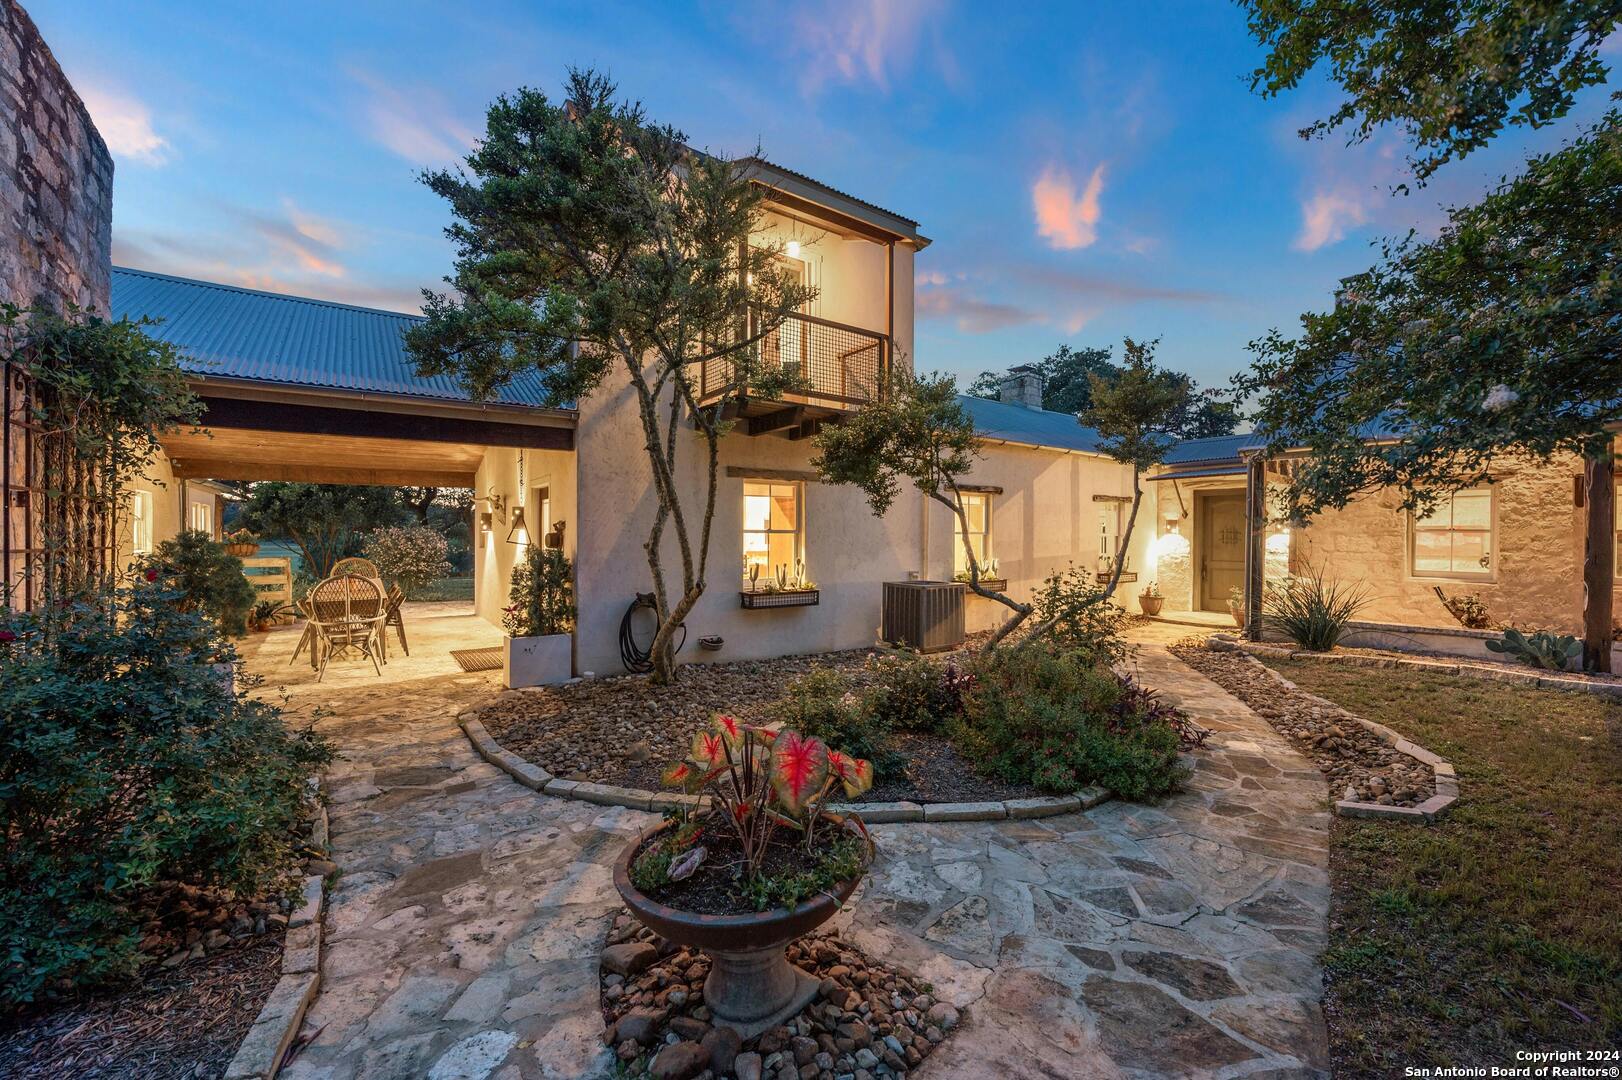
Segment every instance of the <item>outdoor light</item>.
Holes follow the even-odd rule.
[[[488,535],[492,529],[492,522],[493,514],[489,511],[480,512],[480,530],[482,535]]]
[[[791,240],[786,243],[785,252],[788,257],[795,259],[800,258],[801,250],[800,242],[796,240]]]
[[[512,525],[507,538],[508,543],[522,546],[530,543],[524,516],[524,506],[514,506],[511,511],[512,519]]]

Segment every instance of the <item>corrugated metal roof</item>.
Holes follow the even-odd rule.
[[[185,367],[200,374],[252,380],[275,384],[462,401],[472,400],[456,379],[448,376],[418,377],[402,343],[404,330],[423,321],[419,316],[261,291],[126,268],[112,268],[111,308],[114,317],[154,317],[163,322],[146,330],[152,337],[175,344],[185,352]],[[538,376],[524,375],[498,392],[493,400],[502,404],[540,407],[544,400]]]
[[[1083,426],[1073,414],[1026,407],[969,395],[959,395],[959,399],[974,422],[978,433],[983,437],[1030,445],[1098,453],[1100,437],[1094,429]]]
[[[915,231],[919,222],[839,189],[806,174],[758,156],[752,156],[742,160],[751,161],[794,178],[830,193],[911,226]]]
[[[1197,468],[1174,469],[1168,472],[1151,475],[1145,478],[1154,481],[1166,481],[1224,476],[1243,476],[1248,471],[1242,463]]]
[[[1167,452],[1163,464],[1174,465],[1201,462],[1239,462],[1241,451],[1259,448],[1265,445],[1265,440],[1259,435],[1248,433],[1187,440],[1178,443]]]

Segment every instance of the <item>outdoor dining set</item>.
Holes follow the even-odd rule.
[[[322,681],[329,661],[338,656],[353,654],[371,661],[377,674],[381,676],[380,663],[387,663],[387,633],[393,627],[405,656],[409,654],[401,607],[405,596],[398,583],[386,587],[376,566],[366,558],[344,558],[334,565],[330,576],[316,585],[296,606],[306,620],[304,631],[293,653],[292,662],[308,647],[311,667],[317,670],[317,681]]]

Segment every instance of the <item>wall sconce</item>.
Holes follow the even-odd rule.
[[[801,254],[801,243],[797,240],[789,240],[785,246],[785,254],[790,258],[799,259]]]
[[[492,529],[492,522],[493,514],[489,511],[480,512],[479,518],[481,535],[488,535]]]
[[[520,505],[512,508],[512,525],[507,538],[508,543],[522,546],[530,543],[524,516],[524,507]]]

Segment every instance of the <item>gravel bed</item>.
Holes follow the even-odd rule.
[[[872,682],[865,662],[878,651],[865,649],[754,661],[682,666],[672,684],[659,686],[646,676],[602,678],[563,685],[502,692],[479,707],[479,719],[502,747],[564,779],[589,781],[659,791],[664,767],[687,756],[693,733],[708,727],[711,715],[720,711],[754,723],[769,721],[771,705],[783,697],[789,682],[819,666],[841,670],[858,690]],[[977,775],[945,737],[897,732],[893,744],[908,760],[905,776],[881,777],[862,801],[958,802],[1030,798],[1043,793],[1028,785],[1008,784]]]
[[[784,1024],[741,1043],[732,1029],[712,1027],[702,988],[710,964],[706,956],[660,939],[623,910],[610,929],[602,955],[601,994],[606,1044],[614,1048],[625,1075],[675,1078],[702,1075],[740,1080],[798,1080],[802,1077],[852,1077],[863,1080],[903,1076],[917,1069],[964,1019],[957,1008],[932,997],[925,984],[904,972],[871,959],[832,932],[805,936],[787,946],[787,959],[822,981],[817,999]]]
[[[1173,655],[1243,701],[1316,763],[1336,799],[1347,798],[1384,805],[1415,806],[1434,795],[1434,774],[1428,766],[1394,749],[1358,723],[1352,714],[1299,690],[1285,688],[1247,654],[1209,650],[1198,637],[1167,646]]]

